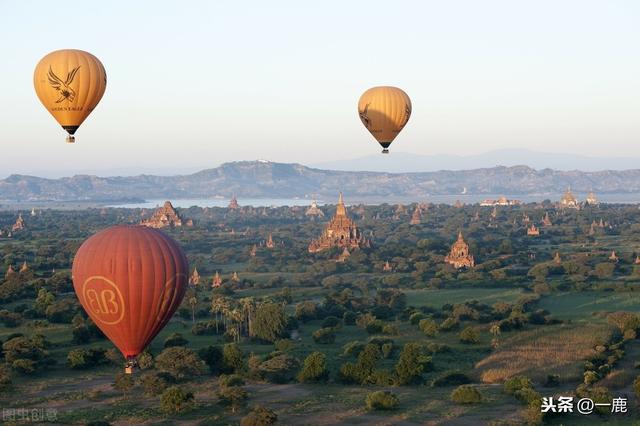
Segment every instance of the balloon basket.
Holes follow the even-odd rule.
[[[386,148],[385,147],[382,151],[383,154],[389,154],[389,150]]]
[[[134,371],[137,364],[136,358],[132,357],[128,357],[126,361],[124,370],[125,374],[133,374]]]
[[[68,135],[66,138],[66,143],[71,144],[75,143],[75,137],[72,135]]]

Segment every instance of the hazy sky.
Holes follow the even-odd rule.
[[[257,158],[307,164],[379,153],[380,149],[358,119],[356,104],[361,92],[373,85],[397,85],[412,98],[413,116],[390,150],[423,154],[484,152],[495,149],[525,147],[541,151],[640,157],[640,0],[564,0],[304,1],[70,1],[63,2],[0,0],[0,178],[12,173],[71,174],[78,172],[143,171],[186,171],[215,166],[226,161]],[[79,48],[97,55],[106,67],[109,82],[102,102],[79,129],[75,146],[64,144],[64,132],[39,102],[32,87],[32,70],[43,55],[60,48]]]

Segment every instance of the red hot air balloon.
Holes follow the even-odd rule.
[[[130,373],[136,358],[167,323],[182,301],[187,287],[189,267],[185,255],[177,242],[158,230],[142,226],[118,225],[99,232],[87,239],[77,251],[72,268],[72,276],[75,292],[87,314],[109,339],[114,343],[127,359],[126,372]]]

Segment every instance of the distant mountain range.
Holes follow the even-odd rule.
[[[495,167],[497,165],[510,167],[511,166],[526,165],[535,169],[574,170],[590,171],[611,170],[626,170],[640,167],[640,158],[628,157],[590,157],[581,155],[540,152],[523,149],[502,149],[475,155],[424,155],[396,152],[392,152],[388,155],[376,154],[348,160],[330,161],[312,164],[312,166],[324,169],[354,171],[374,171],[404,173],[409,172],[422,172],[444,170],[466,170]]]
[[[315,197],[331,200],[335,198],[338,191],[343,191],[351,200],[404,198],[418,200],[437,195],[459,194],[466,188],[466,194],[479,194],[536,195],[557,194],[570,186],[575,192],[587,192],[592,189],[597,193],[640,193],[640,170],[584,172],[547,169],[538,170],[525,166],[502,166],[470,170],[411,173],[398,173],[324,170],[296,164],[287,164],[262,161],[228,162],[218,167],[187,175],[165,176],[142,175],[127,177],[100,177],[84,175],[55,179],[50,179],[21,175],[12,175],[0,181],[0,201],[5,203],[34,201],[41,202],[77,201],[98,202],[115,202],[137,200],[230,197],[235,194],[239,198],[305,198]]]

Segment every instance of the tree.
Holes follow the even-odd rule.
[[[300,382],[310,382],[325,381],[328,377],[328,372],[326,364],[326,356],[322,353],[316,351],[307,356],[304,361],[302,369],[297,377]]]
[[[286,383],[293,379],[295,372],[299,365],[299,361],[295,358],[285,354],[281,354],[273,357],[261,363],[258,369],[259,373],[268,381],[274,383]]]
[[[223,348],[223,358],[222,363],[223,367],[223,371],[227,373],[236,372],[241,372],[244,368],[244,355],[242,351],[238,345],[234,343],[226,344]]]
[[[208,366],[211,373],[214,374],[218,373],[222,370],[223,354],[222,350],[217,346],[207,346],[209,347],[201,348],[198,352],[198,354],[204,361]]]
[[[123,392],[123,397],[126,398],[127,396],[127,392],[131,390],[134,385],[134,381],[132,375],[123,373],[116,374],[114,383],[111,385],[117,390]]]
[[[221,387],[217,394],[221,404],[228,406],[231,410],[234,414],[237,410],[237,409],[244,405],[248,397],[248,395],[246,391],[240,387],[235,386],[231,387]]]
[[[192,392],[187,391],[180,387],[176,386],[171,386],[162,392],[160,400],[161,402],[161,409],[167,413],[179,413],[191,409],[195,405],[194,396]]]
[[[188,340],[185,339],[181,333],[173,333],[165,339],[164,346],[166,348],[178,346],[184,346],[188,344]]]
[[[419,320],[419,327],[422,332],[427,336],[432,337],[436,336],[438,333],[438,326],[437,324],[434,320],[430,319],[423,319]]]
[[[313,332],[312,336],[315,342],[319,344],[331,344],[335,342],[336,335],[333,328],[321,328]]]
[[[94,349],[95,348],[89,349],[81,348],[72,350],[68,353],[67,360],[67,365],[73,369],[84,369],[98,365],[107,361],[105,357],[105,350],[100,348]]]
[[[256,311],[256,315],[253,324],[253,332],[256,337],[269,342],[273,342],[282,337],[286,327],[286,318],[284,308],[281,304],[273,303],[266,303],[259,306]]]
[[[172,347],[164,350],[156,357],[156,365],[159,370],[167,372],[177,379],[188,379],[203,374],[206,368],[204,361],[192,349],[181,347]]]
[[[46,310],[55,300],[55,295],[44,288],[40,288],[37,296],[35,301],[34,308],[37,313],[42,316],[44,315]]]
[[[431,364],[431,358],[423,353],[423,349],[419,344],[411,342],[404,345],[403,349],[400,354],[398,362],[395,367],[395,370],[398,377],[399,384],[404,385],[418,383],[422,382],[422,375]]]
[[[240,426],[267,426],[276,425],[278,417],[276,413],[272,410],[268,408],[260,406],[257,406],[247,415],[241,419]]]
[[[149,396],[156,396],[162,394],[167,388],[171,382],[172,377],[165,373],[146,373],[141,377],[140,382],[143,387],[144,393]]]

